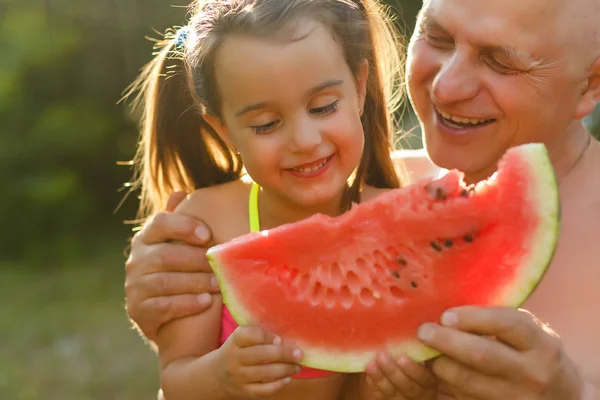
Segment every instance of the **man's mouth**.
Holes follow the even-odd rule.
[[[442,121],[444,123],[450,127],[456,129],[462,129],[469,128],[478,127],[490,124],[497,120],[493,118],[481,118],[467,117],[455,116],[451,114],[441,111],[436,108],[436,112]]]

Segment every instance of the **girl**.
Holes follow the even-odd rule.
[[[320,213],[339,216],[354,202],[366,201],[391,188],[400,187],[390,156],[392,124],[390,116],[399,97],[395,91],[400,65],[392,31],[376,2],[341,0],[199,0],[192,4],[192,17],[183,34],[170,40],[134,85],[141,88],[145,111],[140,156],[143,166],[141,178],[143,212],[153,212],[173,189],[195,189],[179,207],[177,212],[205,220],[212,228],[214,243],[222,243],[253,230],[267,229]],[[302,353],[257,327],[238,327],[218,298],[205,313],[165,324],[156,337],[161,363],[161,383],[167,400],[259,397],[274,396],[278,399],[339,399],[345,375],[299,367]],[[371,369],[372,393],[382,399],[413,384],[430,378],[425,368],[412,364],[408,369],[387,363]],[[426,388],[414,394],[423,400],[433,398],[435,390]]]

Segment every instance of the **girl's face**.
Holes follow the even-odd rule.
[[[215,63],[216,78],[221,100],[222,120],[207,116],[207,121],[241,154],[245,167],[253,179],[267,191],[301,207],[318,207],[339,199],[347,180],[360,162],[364,145],[364,134],[359,115],[364,103],[368,65],[364,63],[356,77],[351,71],[345,60],[342,48],[324,25],[312,20],[303,20],[294,25],[295,33],[291,39],[287,36],[282,40],[230,35],[216,52]]]

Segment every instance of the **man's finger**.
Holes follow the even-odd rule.
[[[167,212],[174,212],[178,205],[184,200],[187,195],[188,194],[184,191],[176,191],[171,194],[168,199],[167,202],[165,210]]]
[[[217,280],[214,274],[202,272],[193,273],[179,272],[166,272],[164,273],[157,273],[145,275],[139,278],[137,291],[143,292],[145,298],[191,294],[214,293],[219,292]],[[129,290],[126,286],[126,293],[133,293],[133,290]]]
[[[145,263],[149,264],[145,273],[172,271],[175,272],[202,272],[213,273],[206,256],[206,248],[190,246],[185,244],[169,243],[154,244],[152,248],[144,257]]]
[[[504,307],[488,307],[466,306],[446,311],[442,317],[442,324],[462,331],[474,333],[480,335],[494,336],[498,340],[520,351],[532,349],[536,346],[543,335],[539,334],[542,332],[540,325],[535,322],[535,318],[528,311]]]
[[[205,294],[198,295],[190,294],[185,295],[179,295],[164,297],[155,297],[144,300],[140,305],[139,313],[141,313],[139,320],[153,320],[152,316],[156,316],[155,324],[157,329],[163,324],[169,321],[197,314],[207,310],[211,305],[213,300],[212,296]],[[133,319],[138,321],[138,318]]]
[[[156,214],[147,221],[139,234],[135,236],[134,241],[140,241],[147,245],[166,242],[167,241],[180,241],[190,245],[203,246],[208,246],[212,239],[209,227],[201,221],[189,216],[173,213],[161,212]]]
[[[470,367],[487,374],[509,377],[522,372],[525,368],[524,361],[518,351],[500,342],[484,337],[450,328],[428,323],[419,328],[419,337],[425,344],[458,361]]]
[[[503,400],[512,399],[510,392],[510,388],[506,382],[497,378],[484,375],[461,363],[446,356],[440,356],[434,362],[432,367],[434,374],[451,386],[453,393],[460,393],[457,398],[465,398],[465,396],[471,396],[475,399],[496,400]]]

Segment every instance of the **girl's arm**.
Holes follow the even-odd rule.
[[[209,309],[201,314],[172,321],[159,330],[157,340],[160,362],[161,387],[167,400],[206,399],[228,399],[227,389],[221,384],[221,380],[218,374],[220,361],[219,356],[218,342],[220,329],[222,300],[220,295],[215,295]]]
[[[156,340],[160,362],[160,371],[161,385],[165,398],[169,400],[201,399],[227,399],[227,392],[218,375],[220,359],[219,342],[220,328],[222,317],[222,298],[220,294],[214,296],[211,305],[205,312],[187,317],[173,320],[165,324],[158,330]],[[209,189],[205,189],[194,192],[178,206],[177,213],[189,215],[198,218],[208,218],[212,221],[216,220],[210,215],[203,215],[215,210],[215,193]]]

